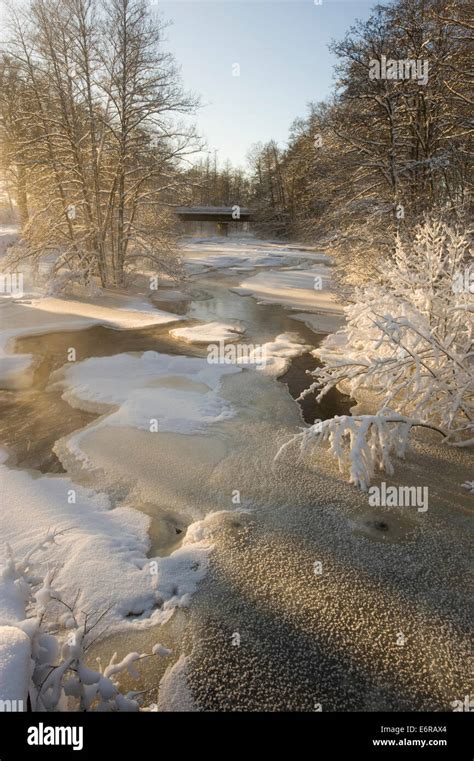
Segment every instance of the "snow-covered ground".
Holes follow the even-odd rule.
[[[54,586],[65,602],[77,601],[78,610],[108,612],[104,624],[109,627],[126,623],[130,617],[143,620],[146,626],[169,618],[174,607],[186,605],[198,581],[202,578],[206,565],[207,543],[203,540],[193,541],[195,527],[191,526],[180,548],[166,558],[147,558],[149,543],[147,532],[149,521],[146,516],[130,507],[117,507],[112,510],[107,495],[80,487],[68,477],[51,477],[21,471],[2,464],[0,474],[3,504],[8,507],[8,517],[4,516],[1,538],[12,546],[16,557],[21,558],[53,529],[58,534],[52,549],[45,552],[42,563],[55,567]],[[0,625],[17,625],[21,628],[26,615],[19,585],[10,579],[7,571],[0,587]],[[156,564],[151,574],[150,565],[153,560]]]
[[[81,300],[45,297],[33,299],[0,299],[0,386],[4,388],[15,388],[28,386],[32,381],[31,373],[25,372],[31,370],[32,360],[31,355],[21,355],[13,353],[15,339],[22,336],[37,335],[53,332],[81,330],[96,325],[102,325],[118,330],[134,329],[166,324],[180,320],[179,316],[156,309],[148,302],[118,294],[104,294],[99,299]]]
[[[35,564],[38,572],[55,568],[54,586],[68,602],[79,596],[80,608],[102,614],[112,640],[122,632],[155,640],[154,625],[168,626],[175,610],[191,605],[187,658],[176,649],[175,660],[162,683],[160,710],[231,708],[289,707],[312,710],[311,700],[344,710],[412,707],[443,709],[449,699],[464,696],[461,650],[466,626],[460,603],[463,595],[466,490],[454,490],[464,466],[464,454],[421,443],[406,471],[410,480],[431,482],[429,513],[370,510],[366,498],[343,480],[326,452],[312,471],[294,458],[277,465],[272,462],[278,448],[301,424],[300,412],[284,384],[275,382],[293,358],[312,349],[297,333],[305,325],[320,334],[340,325],[342,308],[331,291],[330,270],[323,255],[289,245],[244,239],[189,241],[185,247],[191,302],[196,281],[219,306],[238,303],[237,315],[217,314],[168,331],[177,354],[153,351],[100,356],[65,365],[50,378],[49,394],[62,395],[69,405],[100,414],[88,427],[62,437],[54,446],[66,474],[47,474],[15,468],[12,460],[2,462],[2,535],[10,544],[15,557],[22,557],[50,531],[60,532]],[[155,309],[140,298],[107,295],[94,299],[23,299],[1,304],[2,388],[31,384],[32,357],[13,354],[15,337],[104,325],[119,331],[189,319]],[[0,681],[8,676],[12,699],[24,697],[29,667],[25,599],[6,561],[0,588]],[[221,342],[236,348],[243,342],[263,353],[265,363],[208,363],[205,345]],[[168,555],[151,549],[164,526],[170,526],[174,544]],[[230,638],[241,633],[237,673]],[[258,322],[246,321],[246,310],[261,302]],[[410,639],[407,650],[394,645],[399,629]],[[323,561],[323,576],[315,577],[314,561]],[[295,320],[295,334],[288,329],[288,316]],[[105,637],[100,647],[115,647]],[[271,318],[281,320],[273,332]],[[184,356],[187,348],[200,356]],[[11,687],[12,668],[18,676]]]
[[[7,701],[14,701],[13,705],[18,706],[19,710],[26,709],[26,700],[28,693],[30,676],[32,668],[31,655],[31,642],[29,636],[16,625],[0,625],[0,700]]]

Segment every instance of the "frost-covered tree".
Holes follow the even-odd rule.
[[[27,210],[22,230],[23,244],[12,253],[11,266],[16,268],[26,256],[35,261],[48,256],[53,263],[53,276],[66,272],[82,274],[85,284],[97,276],[102,286],[125,286],[128,272],[142,268],[176,277],[182,272],[175,244],[174,218],[168,209],[184,180],[183,163],[198,148],[193,128],[180,125],[180,115],[192,112],[197,100],[182,90],[174,58],[162,48],[163,23],[153,15],[145,0],[33,0],[25,12],[10,9],[10,36],[1,77],[22,93],[12,106],[12,97],[1,100],[0,138],[7,147],[10,172],[22,180]]]
[[[323,246],[334,259],[337,280],[352,288],[377,276],[376,268],[392,257],[397,233],[409,230],[422,221],[424,213],[436,210],[457,222],[468,216],[472,202],[473,127],[472,122],[472,25],[466,0],[399,0],[378,5],[368,19],[357,23],[331,48],[337,59],[337,85],[331,98],[325,104],[311,104],[308,116],[294,122],[287,150],[279,151],[277,163],[265,145],[251,155],[254,201],[266,233],[288,235]],[[423,67],[424,76],[371,77],[371,64],[380,60],[411,61]]]
[[[417,425],[439,431],[447,445],[466,446],[474,444],[474,390],[473,313],[474,271],[472,267],[467,236],[439,221],[427,221],[416,229],[412,240],[398,238],[394,260],[387,268],[380,283],[358,290],[355,303],[346,308],[347,324],[345,328],[327,339],[317,353],[326,365],[314,371],[314,382],[303,394],[316,393],[318,401],[335,386],[341,386],[356,399],[362,398],[374,406],[374,414],[338,417],[315,424],[296,436],[304,451],[327,440],[342,469],[349,469],[351,482],[366,489],[377,467],[393,473],[392,455],[404,457],[410,431]]]

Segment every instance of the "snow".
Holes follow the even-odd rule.
[[[147,301],[118,295],[101,294],[97,299],[86,301],[80,301],[71,299],[55,298],[45,298],[33,300],[26,306],[53,314],[67,315],[91,320],[91,324],[100,324],[120,330],[141,328],[165,324],[182,319],[182,317],[157,309]]]
[[[295,357],[309,351],[311,347],[305,345],[297,335],[292,333],[279,334],[273,341],[265,343],[261,348],[261,353],[264,358],[263,364],[257,366],[259,370],[265,374],[276,377],[281,376],[287,370],[290,365],[290,360]]]
[[[232,350],[226,349],[223,343],[237,341],[244,331],[244,327],[231,323],[212,322],[194,327],[173,329],[169,332],[174,336],[195,343],[220,344],[221,352],[230,364],[234,364],[251,369],[256,368],[268,375],[278,376],[284,373],[288,367],[292,358],[310,350],[309,346],[305,345],[297,335],[292,333],[280,334],[272,341],[257,345],[249,344],[241,344],[242,353],[236,353],[234,359]],[[245,353],[243,349],[249,349]]]
[[[27,634],[16,626],[0,626],[0,701],[22,701],[24,705],[16,703],[12,710],[26,710],[30,674],[32,665],[31,656],[31,642]]]
[[[18,621],[24,619],[26,615],[26,611],[25,607],[27,599],[27,595],[21,587],[15,574],[11,573],[7,563],[0,571],[0,626],[8,624],[14,624]]]
[[[339,330],[338,332],[328,335],[320,345],[320,346],[313,351],[312,354],[320,359],[326,364],[341,360],[342,360],[349,349],[348,333],[343,330]]]
[[[196,527],[190,526],[181,546],[170,555],[162,558],[147,558],[149,517],[131,507],[116,507],[112,509],[108,496],[82,487],[66,476],[39,476],[0,465],[0,472],[4,502],[9,508],[3,515],[2,538],[12,546],[15,557],[21,557],[29,551],[52,529],[58,533],[55,543],[42,554],[37,570],[45,574],[48,567],[54,570],[54,589],[66,603],[72,604],[78,595],[76,608],[92,615],[104,614],[103,626],[119,628],[129,625],[146,626],[167,621],[176,607],[187,606],[197,584],[205,574],[210,545],[204,524],[196,534]],[[6,611],[0,610],[0,625],[12,622],[12,605]],[[18,607],[19,622],[24,615]],[[0,599],[8,599],[9,595],[3,594]]]
[[[207,270],[226,269],[245,272],[260,267],[275,267],[287,265],[302,259],[325,263],[329,262],[328,257],[322,253],[307,249],[302,249],[299,245],[286,242],[263,241],[251,236],[234,236],[227,238],[193,238],[185,241],[182,249],[188,271],[192,273],[199,273]]]
[[[17,300],[13,302],[9,299],[0,299],[1,330],[0,337],[0,384],[2,388],[18,388],[31,386],[32,355],[26,354],[17,355],[11,353],[15,338],[23,336],[38,335],[53,332],[82,330],[95,325],[101,325],[118,330],[134,329],[166,324],[183,319],[182,317],[154,308],[149,302],[117,294],[111,295],[105,293],[95,300],[81,301],[62,298],[44,298],[29,300]]]
[[[189,657],[182,655],[175,664],[167,669],[160,683],[159,693],[158,710],[162,712],[193,712],[197,711],[190,691],[187,684],[186,675],[186,671],[189,661]]]
[[[18,235],[19,231],[18,225],[12,224],[4,224],[0,226],[0,258],[4,257],[7,251],[8,246],[14,243],[18,239]]]
[[[392,693],[407,695],[406,702],[416,708],[418,684],[423,706],[445,706],[462,683],[450,664],[459,658],[464,618],[455,634],[439,629],[439,616],[448,621],[465,593],[465,570],[459,546],[464,549],[468,490],[463,488],[465,455],[437,444],[421,448],[408,477],[430,483],[430,523],[420,527],[418,516],[399,516],[402,525],[419,532],[400,543],[393,517],[367,511],[366,498],[343,481],[329,453],[321,449],[310,471],[298,461],[292,447],[276,468],[272,461],[278,447],[301,423],[297,406],[283,386],[260,375],[280,375],[293,357],[307,350],[298,337],[285,332],[264,344],[267,361],[261,372],[231,366],[210,366],[206,360],[157,354],[125,354],[68,365],[55,376],[68,402],[104,414],[99,421],[73,436],[98,468],[92,473],[73,468],[68,476],[32,474],[3,466],[0,476],[6,487],[5,537],[19,558],[50,529],[60,530],[56,543],[38,557],[38,572],[54,571],[53,585],[69,603],[80,590],[79,606],[92,613],[110,609],[102,625],[110,631],[126,629],[131,639],[137,629],[155,645],[154,623],[165,623],[177,607],[187,606],[197,583],[203,582],[188,620],[192,641],[200,643],[189,659],[183,656],[167,672],[160,685],[159,710],[213,710],[217,707],[266,710],[263,700],[310,711],[315,699],[311,685],[323,684],[329,707],[342,711],[347,697],[334,694],[347,674],[347,661],[355,672],[373,669],[378,685],[394,670],[404,677]],[[192,520],[180,549],[156,560],[156,574],[151,573],[149,522],[144,505],[153,517],[165,510]],[[417,633],[414,660],[405,668],[403,649],[386,647],[381,665],[370,663],[370,643],[382,634],[384,641],[393,642],[394,615]],[[0,584],[0,625],[14,625],[26,635],[25,602],[14,580],[7,575]],[[220,678],[234,652],[225,633],[234,631],[234,621],[243,634],[256,634],[266,656],[255,660],[249,647],[241,647],[242,664],[231,686]],[[229,508],[233,488],[242,489],[242,502],[253,510],[248,517],[229,512],[227,527],[216,540],[212,568],[205,576],[213,534],[209,518],[197,520],[210,511]],[[9,326],[30,333],[47,321],[89,324],[89,316],[55,314],[15,304],[27,321]],[[313,311],[313,303],[291,307],[320,333],[321,319],[332,319],[334,313]],[[352,529],[381,518],[389,521],[390,533],[370,539]],[[299,634],[289,662],[273,645],[288,638],[288,620]],[[283,286],[284,277],[312,270],[311,265],[281,272],[280,284],[286,297],[302,299],[306,290]],[[328,639],[340,644],[347,659],[320,658]],[[342,334],[326,338],[325,351],[344,352]],[[256,706],[248,689],[250,684],[265,685],[265,695]],[[331,570],[314,584],[314,558]],[[367,684],[351,677],[355,705]],[[150,417],[155,417],[155,402],[161,416],[157,436],[149,431]],[[307,693],[298,678],[301,663],[311,677]],[[449,557],[449,573],[433,559]],[[143,406],[126,401],[149,393]],[[49,581],[40,591],[40,600],[48,600]],[[114,508],[107,491],[125,502]],[[268,639],[268,626],[277,627],[279,636]],[[372,710],[377,700],[371,695],[363,705]],[[210,431],[216,415],[226,422]],[[387,707],[404,708],[397,696]],[[75,490],[76,503],[67,502],[70,490]],[[420,587],[427,604],[419,606]],[[433,658],[433,643],[443,659]],[[16,674],[26,675],[26,660]],[[122,427],[109,424],[115,414]],[[180,435],[199,428],[200,435]],[[85,489],[91,483],[102,495]],[[321,583],[327,585],[322,606]],[[204,621],[210,636],[202,637]],[[173,658],[180,654],[173,641]],[[189,416],[190,430],[183,430]],[[367,636],[360,638],[361,625]]]
[[[250,290],[253,296],[258,299],[259,303],[279,304],[294,309],[320,313],[330,316],[340,317],[343,313],[343,308],[332,290],[329,272],[329,268],[323,264],[315,264],[304,268],[263,271],[242,281],[239,288],[233,290],[246,296]]]
[[[334,314],[327,314],[319,313],[315,314],[309,313],[300,313],[296,314],[291,314],[290,318],[302,322],[315,333],[320,334],[330,334],[334,331],[343,326],[345,322],[345,318],[343,314],[338,315]]]
[[[189,327],[179,328],[171,330],[170,334],[177,338],[184,340],[191,343],[211,343],[221,341],[237,341],[245,331],[244,327],[238,323],[222,322],[211,322],[206,324]]]
[[[119,354],[111,357],[91,358],[82,362],[65,366],[52,376],[52,380],[64,388],[63,398],[72,406],[88,410],[103,410],[104,405],[116,405],[117,409],[90,426],[72,435],[67,442],[67,450],[87,467],[88,463],[81,449],[81,439],[92,431],[104,427],[132,427],[156,433],[154,422],[158,432],[166,431],[187,434],[203,432],[209,425],[231,417],[234,413],[232,408],[219,394],[222,376],[239,372],[241,368],[230,365],[211,365],[203,358],[167,355],[148,350],[139,356],[130,354]]]
[[[406,425],[428,424],[445,437],[445,443],[463,447],[472,444],[472,331],[474,323],[459,308],[468,304],[471,296],[467,288],[457,287],[457,273],[462,273],[469,247],[468,239],[443,223],[431,221],[418,225],[411,240],[403,241],[397,239],[393,260],[384,265],[384,282],[367,285],[357,290],[353,302],[346,307],[347,327],[325,341],[318,353],[325,365],[314,372],[320,396],[336,385],[346,386],[351,396],[359,400],[367,394],[373,396],[379,426],[385,425],[385,418],[395,412],[412,421]],[[352,437],[352,444],[355,448],[362,438]]]
[[[187,262],[189,269],[193,272],[199,272],[206,269],[222,269],[242,265],[242,259],[233,256],[219,255],[205,255],[201,257],[195,256],[192,257],[192,262]]]
[[[27,310],[22,310],[21,304],[3,301],[0,305],[1,320],[3,329],[0,333],[0,387],[6,389],[17,388],[26,388],[32,384],[33,358],[31,354],[11,354],[15,339],[22,337],[38,335],[55,332],[86,329],[96,323],[92,320],[78,319],[65,319],[60,322],[51,320],[47,316],[40,313],[33,315],[34,325],[31,321],[31,315],[26,314]],[[7,328],[12,321],[15,327]],[[13,312],[13,320],[10,319]]]

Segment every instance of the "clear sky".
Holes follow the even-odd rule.
[[[195,119],[199,131],[207,139],[209,150],[217,149],[220,164],[228,158],[236,165],[245,165],[247,151],[253,143],[273,138],[283,146],[286,142],[290,125],[296,117],[305,115],[307,103],[322,100],[330,94],[334,81],[333,66],[336,60],[327,49],[332,39],[340,39],[357,18],[366,19],[375,0],[323,0],[320,6],[312,0],[157,0],[154,6],[173,24],[166,32],[168,46],[181,66],[182,80],[186,88],[200,94],[204,105]],[[240,76],[233,76],[233,64],[240,64]]]

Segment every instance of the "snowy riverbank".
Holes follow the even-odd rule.
[[[331,290],[329,268],[322,255],[282,244],[223,239],[190,243],[184,249],[191,279],[178,295],[168,291],[169,311],[156,309],[142,299],[106,296],[95,300],[39,299],[2,305],[5,350],[12,351],[16,336],[65,331],[74,335],[96,323],[124,331],[147,326],[154,329],[147,350],[93,351],[77,362],[56,361],[41,399],[98,415],[86,427],[59,435],[52,447],[66,473],[42,473],[21,467],[21,455],[2,463],[3,504],[2,534],[20,558],[51,529],[62,532],[37,562],[36,573],[55,567],[55,587],[68,602],[80,597],[80,608],[106,614],[97,648],[145,649],[160,638],[155,629],[169,627],[176,611],[187,611],[185,637],[172,642],[173,662],[163,682],[160,708],[263,710],[267,705],[311,711],[321,701],[327,710],[372,710],[377,707],[443,710],[466,689],[462,655],[468,633],[463,608],[468,495],[460,488],[467,455],[421,440],[414,442],[414,456],[392,481],[430,482],[430,508],[427,515],[401,509],[370,509],[366,497],[344,481],[324,449],[315,468],[302,464],[293,454],[277,465],[272,461],[280,445],[302,425],[299,409],[283,383],[275,382],[295,357],[316,347],[320,335],[340,324],[342,311]],[[9,627],[0,641],[4,669],[13,657],[20,662],[18,691],[25,690],[25,602],[7,567],[0,589],[0,624]],[[206,340],[236,343],[233,326],[240,327],[236,341],[266,347],[267,373],[252,367],[207,363]],[[31,356],[15,367],[20,355],[8,354],[6,386],[36,383],[33,371],[42,358]],[[143,667],[144,680],[157,687],[153,659]],[[187,296],[183,315],[173,315],[173,304]],[[407,637],[407,648],[395,644],[400,630]],[[9,650],[11,627],[20,632]],[[315,562],[322,563],[323,575],[315,576]],[[230,646],[236,632],[241,646]]]

